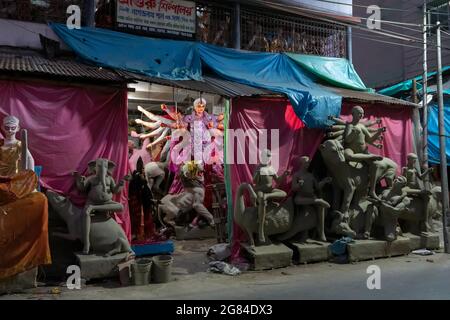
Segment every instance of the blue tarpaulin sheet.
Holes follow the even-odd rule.
[[[196,52],[196,46],[195,42],[169,40],[163,41],[156,39],[142,37],[103,29],[95,28],[68,29],[66,25],[50,23],[50,25],[57,35],[79,56],[83,59],[100,66],[121,69],[138,73],[153,77],[157,77],[172,80],[201,80],[201,63],[198,55]]]
[[[259,53],[235,50],[217,47],[210,45],[203,44],[198,47],[202,62],[207,65],[223,78],[252,86],[259,87],[286,94],[290,100],[298,117],[304,121],[307,126],[311,128],[322,127],[329,124],[328,115],[339,115],[341,107],[342,98],[336,94],[323,90],[318,90],[314,82],[315,77],[300,68],[288,57],[283,54]]]
[[[69,30],[66,25],[50,23],[54,32],[83,59],[97,65],[136,72],[151,76],[174,80],[202,80],[202,67],[208,67],[225,79],[281,93],[288,96],[298,117],[310,128],[322,128],[331,124],[327,116],[340,114],[342,98],[334,93],[315,85],[318,80],[317,76],[300,66],[285,54],[265,53],[258,53],[229,49],[195,42],[148,38],[121,33],[113,31],[93,28],[85,28]],[[337,83],[345,81],[341,78]]]
[[[429,105],[428,135],[428,150],[429,162],[435,164],[440,164],[440,152],[438,122],[438,107],[436,103]],[[447,162],[450,166],[450,136],[449,138],[450,130],[450,101],[446,101],[444,105],[444,123],[446,139],[446,152]]]

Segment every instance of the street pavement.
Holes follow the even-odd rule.
[[[450,299],[450,255],[439,253],[429,256],[411,255],[386,259],[380,259],[350,264],[319,263],[258,272],[245,272],[237,276],[231,276],[206,272],[208,267],[204,252],[199,251],[188,254],[190,261],[184,260],[173,267],[174,281],[164,284],[152,284],[145,286],[120,287],[117,283],[111,281],[84,286],[79,290],[70,290],[65,287],[51,294],[51,287],[41,287],[30,290],[26,293],[1,296],[0,299],[30,299],[34,300],[75,299],[101,300],[108,299],[124,299],[217,300],[249,300],[346,299],[404,299],[409,300]],[[372,275],[367,273],[367,268],[372,265],[377,265],[380,269],[380,289],[368,290],[367,279]]]

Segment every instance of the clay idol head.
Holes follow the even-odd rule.
[[[10,137],[16,134],[19,130],[19,119],[13,116],[9,115],[3,119],[2,127],[6,137]]]

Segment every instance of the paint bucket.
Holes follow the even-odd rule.
[[[171,279],[171,273],[172,269],[173,257],[169,255],[161,255],[153,257],[152,280],[153,282],[158,283],[165,283],[170,281]]]
[[[142,258],[144,259],[139,259],[137,260],[131,265],[132,275],[134,285],[148,285],[150,281],[150,275],[152,264],[152,260],[150,259]]]

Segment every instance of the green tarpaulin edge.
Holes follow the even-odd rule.
[[[291,53],[283,53],[299,65],[319,78],[334,86],[361,91],[373,91],[373,89],[367,88],[357,73],[353,66],[348,60],[343,58],[323,57]],[[333,75],[324,69],[324,65],[332,63],[334,72],[341,71]]]
[[[423,77],[423,75],[421,75],[414,78],[403,81],[383,89],[379,90],[378,93],[381,94],[389,96],[394,96],[402,92],[407,92],[412,90],[413,86],[413,80],[416,80],[417,84],[417,90],[420,91],[422,90],[422,83],[417,81],[422,81]],[[427,75],[427,79],[436,75],[438,73],[435,71],[433,72],[429,72]],[[443,72],[450,70],[450,66],[447,66],[442,69]],[[437,91],[429,88],[428,88],[427,93],[433,93]],[[445,90],[444,93],[450,94],[449,90]]]

